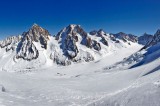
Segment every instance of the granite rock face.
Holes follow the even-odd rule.
[[[92,40],[88,35],[81,27],[80,25],[70,25],[66,27],[62,30],[56,35],[56,40],[60,43],[60,47],[62,50],[65,56],[70,60],[75,61],[79,61],[80,56],[82,52],[78,52],[82,50],[79,50],[79,46],[82,45],[86,46],[88,48],[92,48],[93,46],[93,42]],[[86,60],[87,61],[91,60],[93,59],[88,59],[86,58],[90,58],[92,57],[93,58],[91,55],[85,55],[87,56],[91,56],[91,57],[83,57],[82,59]],[[100,48],[96,48],[96,42],[95,45],[94,45],[96,49],[98,49]]]
[[[42,48],[47,49],[47,41],[49,40],[49,36],[50,36],[49,32],[36,24],[34,24],[31,29],[30,28],[28,32],[24,32],[22,35],[22,38],[17,47],[17,53],[16,57],[17,59],[22,58],[25,60],[28,60],[29,61],[33,59],[37,59],[39,55],[38,49],[36,47],[34,43],[35,43],[35,42],[40,44]]]

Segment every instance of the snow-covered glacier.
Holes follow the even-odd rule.
[[[159,106],[160,104],[159,97],[160,99],[160,33],[159,29],[152,37],[144,36],[140,38],[134,35],[121,32],[116,34],[107,33],[103,30],[94,30],[88,33],[79,25],[72,24],[64,28],[54,36],[51,35],[48,30],[44,29],[35,23],[30,29],[21,35],[10,37],[0,41],[0,106]]]

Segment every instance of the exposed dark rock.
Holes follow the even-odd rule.
[[[107,41],[103,36],[101,40],[101,41],[104,45],[109,46]]]
[[[115,43],[120,43],[119,39],[118,41],[117,39]]]
[[[96,35],[97,33],[97,31],[95,30],[92,31],[88,34],[92,35]]]
[[[145,33],[141,36],[139,37],[138,38],[138,43],[144,45],[145,45],[150,42],[151,42],[152,38],[153,40],[153,35]]]
[[[145,49],[154,45],[160,42],[160,29],[158,29],[156,33],[154,35],[151,41],[146,44],[142,49]]]
[[[79,62],[85,60],[86,62],[88,61],[92,61],[94,60],[93,56],[88,53],[86,54],[85,52],[85,56],[81,55],[79,51],[78,44],[79,42],[79,45],[83,45],[89,48],[93,48],[97,50],[101,50],[99,49],[101,48],[99,43],[92,41],[92,40],[87,34],[80,26],[81,25],[69,25],[69,26],[65,28],[62,30],[57,34],[55,39],[60,43],[60,48],[62,49],[63,53],[62,55],[66,57],[68,59],[63,59],[63,62],[56,58],[59,56],[55,57],[55,59],[53,59],[57,62],[56,63],[64,65],[69,64],[70,64],[71,60],[73,62]],[[80,55],[77,58],[77,56],[79,53]]]
[[[130,34],[122,33],[124,32],[120,32],[116,34],[113,34],[114,37],[122,40],[125,42],[130,41],[135,43],[138,42],[138,37],[134,35]]]
[[[78,25],[69,25],[69,26],[60,31],[56,36],[56,40],[57,40],[62,44],[60,45],[62,50],[63,50],[64,54],[65,55],[69,57],[71,59],[72,59],[77,56],[78,52],[78,48],[77,47],[76,42],[78,42],[79,40],[78,36],[81,37],[82,41],[81,40],[80,42],[85,45],[88,46],[90,45],[88,43],[90,42],[83,42],[85,39],[86,41],[87,35],[87,33]]]
[[[18,42],[20,42],[21,38],[21,36],[12,36],[14,37],[9,37],[4,40],[0,41],[0,46],[1,48],[5,48],[7,53],[9,50],[13,50],[14,51]]]
[[[93,40],[92,42],[94,43],[92,44],[94,49],[98,51],[102,50],[101,49],[101,47],[100,43],[96,42],[98,41]]]
[[[42,28],[36,24],[34,24],[31,29],[30,28],[28,32],[24,32],[22,35],[22,38],[17,47],[17,53],[16,57],[17,59],[22,58],[25,60],[31,61],[29,60],[37,59],[39,55],[39,54],[38,50],[34,44],[34,42],[40,43],[42,48],[47,49],[47,42],[49,39],[50,34],[49,33],[48,31]]]

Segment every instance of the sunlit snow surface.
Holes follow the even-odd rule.
[[[27,69],[19,71],[12,73],[4,70],[0,71],[0,106],[160,106],[160,58],[156,58],[152,61],[134,68],[129,67],[137,63],[132,62],[130,63],[124,61],[129,57],[136,52],[142,47],[136,44],[129,47],[120,49],[105,56],[104,58],[95,60],[95,61],[87,63],[76,63],[69,66],[58,66],[56,65],[43,67],[34,69]],[[6,58],[5,63],[1,62],[1,66],[11,60]],[[5,92],[1,91],[3,86],[5,88]],[[41,56],[42,60],[46,57]],[[8,53],[7,55],[12,55]],[[49,64],[50,62],[46,63]]]

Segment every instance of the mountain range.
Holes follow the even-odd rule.
[[[36,24],[34,24],[30,29],[21,35],[9,37],[0,41],[0,106],[73,106],[159,106],[160,104],[159,97],[160,99],[160,33],[160,29],[153,35],[145,33],[141,36],[136,36],[132,34],[128,34],[121,32],[115,34],[111,33],[107,33],[102,29],[87,32],[79,25],[72,24],[62,29],[54,36],[49,33],[49,31]]]
[[[80,62],[84,61],[87,62],[95,60],[97,56],[102,57],[108,53],[122,47],[124,47],[135,44],[142,44],[144,45],[148,43],[153,37],[152,35],[149,35],[145,33],[143,36],[138,37],[134,35],[121,32],[116,34],[108,34],[104,31],[101,29],[97,31],[95,30],[88,33],[79,25],[70,25],[61,30],[56,36],[51,36],[51,34],[45,29],[36,24],[35,24],[26,32],[25,32],[21,35],[17,36],[9,37],[4,40],[0,41],[0,43],[1,51],[5,54],[9,54],[13,56],[9,57],[15,62],[15,64],[19,62],[20,61],[27,61],[38,60],[38,62],[42,55],[45,56],[45,61],[52,60],[54,64],[55,63],[61,65],[68,65],[75,62]],[[2,56],[0,60],[3,60]]]
[[[75,63],[84,62],[88,62],[96,60],[103,57],[108,54],[114,51],[116,51],[116,49],[124,48],[133,45],[138,44],[138,37],[134,35],[130,34],[126,34],[122,32],[115,34],[108,34],[104,31],[101,29],[97,31],[92,31],[88,33],[79,25],[75,25],[73,24],[66,27],[59,32],[58,32],[56,36],[51,36],[51,34],[45,29],[36,24],[35,24],[26,32],[25,32],[21,35],[17,36],[9,37],[4,40],[0,41],[1,61],[9,60],[8,62],[0,66],[2,70],[6,70],[10,69],[8,67],[13,70],[15,67],[21,70],[22,69],[29,69],[51,65],[57,64],[66,66]],[[18,65],[22,63],[26,64],[24,65]]]

